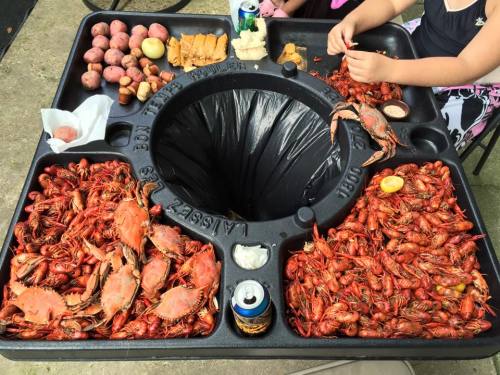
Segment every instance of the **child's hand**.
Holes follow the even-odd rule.
[[[356,27],[354,22],[345,19],[332,28],[328,35],[328,44],[327,53],[331,55],[335,55],[347,51],[347,47],[346,44],[352,43],[352,38],[355,32]]]
[[[353,79],[360,82],[370,83],[373,82],[391,81],[391,74],[393,71],[396,60],[393,59],[378,53],[353,50],[347,50],[345,53],[350,74]]]

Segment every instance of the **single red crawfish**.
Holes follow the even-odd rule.
[[[433,338],[439,338],[458,339],[459,337],[457,330],[449,326],[440,326],[436,327],[426,327],[426,330],[429,331]]]
[[[443,224],[442,220],[441,220],[433,213],[423,213],[425,219],[433,225],[436,226]]]
[[[452,276],[434,275],[432,278],[435,283],[442,286],[446,287],[450,287],[455,286],[461,283],[462,282],[460,277],[456,276]]]
[[[430,242],[429,238],[424,234],[413,231],[408,231],[405,235],[406,240],[409,242],[417,244],[421,246],[427,246],[431,243]]]
[[[456,221],[448,223],[444,223],[440,225],[440,227],[451,232],[455,232],[468,231],[472,229],[473,229],[474,225],[471,221],[463,220],[459,221]]]
[[[331,258],[333,255],[333,253],[330,247],[325,239],[319,235],[317,224],[314,224],[313,231],[314,247],[319,251],[327,258]]]
[[[324,314],[322,318],[322,319],[329,320],[334,320],[336,315],[339,311],[348,311],[349,307],[346,303],[342,302],[337,302],[325,308]]]
[[[446,266],[450,266],[453,264],[452,263],[447,256],[443,255],[440,256],[427,253],[422,253],[418,256],[423,260],[437,265]]]
[[[325,310],[324,309],[325,305],[323,299],[319,297],[315,296],[311,296],[311,320],[315,322],[319,322],[321,319],[323,315]]]
[[[335,320],[339,322],[340,323],[353,323],[357,322],[360,318],[360,314],[358,312],[354,311],[338,311],[335,316]]]
[[[439,248],[445,244],[449,237],[449,236],[448,232],[443,229],[438,229],[433,235],[432,239],[431,240],[431,246],[435,248]]]
[[[385,251],[381,251],[380,254],[380,259],[385,269],[390,273],[401,278],[401,268],[399,264],[392,258],[390,254]]]
[[[451,314],[457,314],[459,311],[459,307],[456,299],[447,297],[442,297],[441,301],[440,301],[442,305],[442,308],[447,311]]]
[[[469,240],[460,245],[458,249],[458,250],[461,256],[465,258],[466,257],[475,253],[478,248],[476,244],[473,240]]]
[[[395,314],[398,315],[399,310],[403,307],[407,305],[410,299],[401,293],[397,293],[390,297],[389,301]]]
[[[380,326],[380,322],[366,315],[361,315],[359,320],[358,323],[362,328],[376,329]]]
[[[413,262],[413,264],[421,270],[427,273],[434,274],[442,274],[443,272],[441,267],[437,267],[435,264],[428,262],[423,261],[416,258]]]
[[[418,165],[414,163],[407,163],[409,164],[404,164],[400,165],[394,169],[394,174],[397,175],[404,176],[417,173],[419,169]]]
[[[400,243],[400,240],[398,239],[391,239],[387,242],[386,246],[386,250],[392,253],[396,251]]]
[[[111,330],[113,334],[119,331],[123,328],[127,321],[129,317],[130,312],[129,310],[125,310],[118,313],[114,316]]]
[[[386,273],[384,273],[382,277],[383,294],[385,297],[389,297],[393,295],[394,291],[394,286],[393,279],[390,274]]]
[[[476,288],[482,293],[485,295],[489,295],[489,289],[487,284],[485,280],[479,271],[475,270],[471,270],[471,274],[473,278],[473,283]]]
[[[382,290],[382,284],[378,277],[368,270],[366,273],[366,277],[369,285],[372,290],[378,291]]]
[[[410,252],[408,252],[401,254],[397,255],[395,259],[397,263],[410,263],[416,256],[415,254]]]
[[[432,310],[435,306],[434,307],[434,302],[430,300],[413,300],[410,305],[411,309],[421,311],[428,311]]]
[[[357,336],[358,332],[358,327],[357,323],[348,323],[346,324],[342,324],[340,330],[340,332],[346,336],[350,337],[354,337]]]
[[[397,285],[398,289],[418,289],[420,286],[420,281],[417,279],[410,279],[400,278],[402,279],[397,279]]]
[[[350,274],[345,274],[340,277],[339,280],[340,284],[344,285],[342,286],[347,286],[351,284],[356,279],[356,275],[352,273],[348,273]]]
[[[376,212],[372,211],[370,211],[367,218],[367,226],[368,230],[372,232],[378,230],[379,227]]]
[[[383,338],[387,336],[383,330],[379,330],[363,328],[361,329],[359,329],[358,334],[359,337],[364,338]]]
[[[467,295],[461,300],[460,307],[460,314],[464,320],[470,320],[472,317],[474,312],[475,306],[473,297],[471,295]]]
[[[401,317],[411,321],[415,321],[424,322],[422,323],[430,322],[432,317],[429,313],[415,309],[407,308],[402,308],[400,312]]]
[[[362,223],[355,221],[357,222],[352,221],[354,222],[346,222],[341,225],[342,228],[345,229],[350,230],[357,233],[364,233],[365,231],[365,227]]]
[[[464,327],[466,329],[470,331],[474,334],[480,334],[478,333],[484,332],[490,329],[492,325],[489,321],[481,319],[475,319],[477,320],[472,320],[466,323]]]
[[[371,271],[373,274],[378,275],[382,274],[383,270],[382,265],[378,262],[372,257],[368,256],[353,256],[345,254],[339,254],[337,255],[345,257],[349,259],[359,267],[361,267]]]
[[[376,321],[383,322],[389,319],[389,316],[386,314],[382,312],[377,312],[372,314],[372,319]]]
[[[368,216],[368,210],[369,209],[363,208],[359,210],[357,220],[360,224],[365,224],[367,220]]]
[[[297,333],[302,336],[305,337],[310,337],[312,333],[312,322],[303,322],[299,319],[294,317],[289,320],[291,326],[296,328]]]
[[[396,337],[405,336],[415,337],[420,335],[422,333],[423,329],[423,328],[422,324],[417,321],[413,321],[399,320],[397,324],[396,324],[394,336]]]
[[[462,268],[464,272],[469,273],[474,269],[474,265],[475,265],[477,261],[477,257],[474,255],[469,255],[463,262],[461,268]]]
[[[383,229],[382,227],[382,232],[390,239],[398,239],[403,238],[403,234],[398,231],[394,229],[389,229],[391,228],[384,227]]]
[[[335,259],[330,259],[327,261],[327,265],[328,271],[332,273],[337,272],[342,272],[352,268],[352,267],[349,260],[344,258],[339,259],[333,258]]]
[[[319,322],[317,326],[317,328],[321,336],[325,337],[329,337],[335,334],[340,327],[341,325],[340,323],[334,320],[324,320],[320,322]]]

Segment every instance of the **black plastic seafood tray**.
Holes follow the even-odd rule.
[[[328,127],[332,105],[340,99],[337,93],[307,73],[284,68],[274,63],[286,41],[307,47],[308,67],[326,73],[339,66],[339,57],[325,57],[326,36],[334,21],[268,19],[268,57],[260,61],[238,61],[230,45],[228,60],[183,74],[166,86],[145,104],[136,103],[124,107],[114,104],[108,123],[106,139],[56,155],[50,149],[42,136],[0,255],[1,284],[8,280],[14,224],[26,217],[23,211],[29,190],[38,189],[36,176],[47,166],[54,163],[63,164],[85,157],[92,162],[119,159],[130,162],[137,178],[156,182],[159,188],[152,193],[152,202],[163,204],[165,221],[179,226],[192,237],[214,243],[219,260],[223,261],[216,328],[210,336],[201,338],[146,340],[94,340],[57,342],[0,340],[0,352],[9,359],[32,360],[203,358],[312,358],[457,359],[487,357],[500,350],[500,318],[492,318],[493,328],[470,340],[376,339],[347,338],[329,339],[299,337],[287,324],[283,287],[283,269],[290,250],[300,249],[305,241],[311,239],[312,224],[315,220],[323,230],[341,222],[368,180],[377,170],[409,162],[423,163],[440,159],[450,167],[459,203],[475,225],[474,233],[487,233],[455,149],[449,140],[430,89],[404,87],[404,100],[411,106],[412,114],[406,122],[392,122],[393,127],[407,148],[399,148],[395,158],[366,168],[359,166],[377,149],[357,122],[341,121],[338,132],[340,172],[320,181],[316,199],[308,201],[297,195],[293,186],[276,182],[273,206],[278,208],[246,220],[204,208],[184,190],[164,159],[164,147],[160,141],[179,110],[205,97],[232,89],[265,90],[285,95],[307,106],[325,121],[325,135],[316,148],[324,151],[329,142]],[[90,93],[82,90],[80,76],[86,67],[81,58],[90,45],[90,28],[94,23],[119,18],[130,26],[160,22],[175,36],[185,33],[228,33],[231,39],[237,37],[228,16],[141,14],[137,13],[99,12],[87,16],[81,23],[53,104],[56,108],[74,110]],[[252,338],[241,336],[234,327],[230,305],[231,294],[238,282],[245,279],[257,279],[269,289],[273,305],[273,324],[264,336]],[[402,59],[417,56],[407,32],[396,24],[388,24],[355,38],[364,49],[383,50]],[[487,237],[479,241],[478,257],[492,296],[490,303],[495,308],[500,306],[500,280],[499,265],[491,241]],[[240,269],[232,259],[232,250],[236,243],[247,245],[261,244],[270,250],[269,262],[254,272]],[[295,167],[299,181],[313,167],[309,158],[302,158]],[[213,169],[222,173],[227,163],[234,163],[235,156],[228,154],[225,159],[213,159]],[[179,147],[188,148],[201,142],[196,135],[185,134]],[[100,91],[116,100],[117,88],[104,85]],[[324,56],[322,63],[314,64],[313,56]],[[253,176],[257,180],[261,171],[256,170]]]

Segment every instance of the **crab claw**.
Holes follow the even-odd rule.
[[[379,151],[374,152],[371,157],[365,161],[362,165],[362,167],[365,167],[381,159],[385,156],[385,152],[381,150]]]

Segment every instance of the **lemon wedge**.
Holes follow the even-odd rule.
[[[404,183],[404,179],[398,176],[388,176],[384,178],[383,178],[380,183],[380,187],[383,192],[389,193],[393,193],[398,191],[403,187]]]

